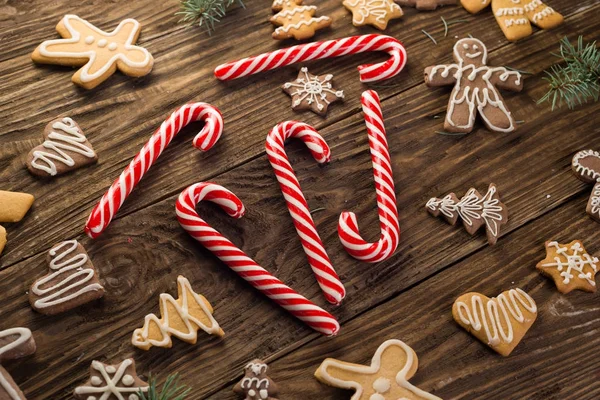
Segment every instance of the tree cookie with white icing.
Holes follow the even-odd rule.
[[[18,327],[0,331],[0,364],[6,361],[18,359],[35,353],[36,349],[36,345],[30,329]],[[7,371],[0,365],[0,399],[5,400],[26,400],[24,395]]]
[[[35,63],[44,64],[52,64],[76,67],[83,66],[71,77],[74,83],[86,89],[92,89],[102,83],[118,70],[128,76],[137,77],[145,76],[152,71],[154,61],[152,55],[144,48],[134,45],[140,35],[141,29],[139,22],[133,19],[124,19],[113,32],[106,32],[99,29],[87,21],[75,15],[65,15],[55,28],[63,39],[45,41],[32,53],[32,59]]]
[[[330,17],[324,16],[315,17],[317,6],[312,6],[302,5],[304,0],[274,0],[272,6],[272,10],[277,13],[271,17],[270,22],[278,27],[273,32],[272,37],[277,40],[281,40],[293,38],[297,40],[304,40],[313,37],[316,31],[327,27],[331,25],[332,21]]]
[[[149,388],[147,383],[138,377],[135,366],[135,361],[131,358],[115,365],[108,365],[98,361],[93,361],[90,368],[90,379],[83,385],[75,388],[74,394],[74,398],[78,400],[140,400],[139,395],[140,391],[146,393]]]
[[[440,400],[440,398],[416,387],[407,381],[414,376],[418,367],[418,358],[413,349],[400,340],[391,339],[386,341],[379,346],[369,366],[350,363],[331,358],[325,359],[315,373],[315,377],[321,382],[334,387],[344,389],[356,391],[350,400],[396,400],[400,399],[423,400]]]
[[[246,365],[244,369],[244,376],[241,381],[238,382],[233,389],[234,392],[244,397],[244,400],[277,400],[278,390],[277,386],[267,374],[268,367],[266,363],[259,359],[255,359]]]
[[[390,20],[399,18],[403,16],[403,12],[400,6],[393,0],[344,0],[343,4],[353,15],[352,24],[358,27],[366,25],[371,25],[380,30],[385,30]]]
[[[534,322],[537,316],[537,307],[535,301],[524,291],[520,289],[512,289],[502,293],[497,297],[489,298],[479,293],[473,292],[464,294],[457,298],[453,305],[452,314],[458,324],[482,342],[503,356],[508,356],[520,342]]]
[[[60,175],[65,173],[97,162],[98,157],[91,144],[86,138],[78,124],[72,118],[67,117],[56,119],[47,124],[43,134],[44,142],[30,151],[27,160],[27,168],[33,174],[40,177],[51,177]]]
[[[100,282],[96,271],[84,247],[75,240],[70,240],[58,244],[51,248],[48,255],[50,273],[38,279],[32,284],[29,294],[29,300],[33,309],[43,314],[50,315],[61,313],[100,298],[104,295],[104,289]]]
[[[473,130],[476,117],[478,113],[485,125],[491,131],[504,133],[513,132],[516,128],[516,123],[498,89],[520,92],[524,86],[522,76],[519,72],[510,70],[504,67],[492,67],[487,65],[488,50],[482,41],[474,38],[464,38],[456,42],[453,52],[455,63],[427,67],[424,72],[425,84],[430,87],[436,87],[454,85],[450,98],[444,125],[444,129],[449,132],[468,133]]]

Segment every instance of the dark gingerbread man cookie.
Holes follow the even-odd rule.
[[[244,400],[277,400],[278,390],[276,385],[266,374],[268,367],[261,359],[256,359],[247,364],[244,370],[245,374],[244,378],[234,386],[234,392],[244,396]]]

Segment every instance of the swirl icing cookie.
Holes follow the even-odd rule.
[[[36,349],[36,345],[30,329],[18,327],[0,331],[0,364],[5,361],[18,359],[35,353]],[[5,400],[26,400],[24,395],[15,382],[5,369],[0,365],[0,399]]]
[[[63,39],[45,41],[32,53],[32,59],[35,63],[46,64],[53,64],[76,67],[83,66],[72,77],[72,82],[86,89],[92,89],[102,83],[118,70],[129,76],[138,77],[147,75],[152,69],[154,61],[152,55],[144,48],[134,45],[140,35],[141,27],[138,21],[131,19],[124,19],[113,32],[106,32],[99,29],[85,20],[75,15],[65,15],[55,28]]]
[[[84,166],[97,162],[98,157],[91,144],[86,138],[78,124],[72,118],[66,117],[51,121],[46,127],[43,134],[44,142],[30,151],[27,161],[28,170],[33,174],[40,177],[50,177],[57,176]]]
[[[148,384],[139,378],[136,372],[135,364],[134,360],[130,358],[125,360],[118,364],[114,365],[108,365],[98,361],[93,361],[90,368],[90,379],[83,385],[75,388],[74,394],[74,398],[78,400],[140,400],[139,391],[146,393],[148,390]]]

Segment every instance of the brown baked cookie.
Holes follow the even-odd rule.
[[[100,399],[105,400],[136,400],[140,399],[138,392],[148,392],[148,384],[139,378],[136,372],[134,360],[130,358],[116,365],[108,365],[98,361],[93,361],[90,368],[90,379],[82,386],[76,387],[74,393],[74,398],[80,400]]]
[[[19,222],[26,214],[34,202],[34,196],[26,193],[4,191],[0,191],[0,222]]]
[[[592,183],[596,182],[589,199],[586,210],[592,219],[600,223],[600,152],[592,150],[582,150],[573,157],[572,164],[572,170],[579,179],[587,183]]]
[[[472,38],[466,38],[458,41],[454,47],[454,58],[456,63],[426,67],[424,72],[426,85],[432,87],[455,85],[449,100],[447,113],[444,124],[444,129],[449,132],[466,133],[473,131],[475,119],[478,113],[488,129],[497,132],[512,132],[517,128],[513,117],[498,90],[501,89],[519,92],[523,87],[522,75],[518,72],[509,70],[504,67],[491,67],[487,65],[487,48],[480,40]]]
[[[549,241],[545,243],[546,251],[546,258],[538,263],[536,267],[540,272],[553,279],[558,289],[561,293],[565,294],[577,289],[589,292],[596,292],[596,287],[595,276],[600,267],[600,263],[599,259],[588,254],[581,241],[576,240],[564,245],[554,241]]]
[[[291,82],[285,83],[282,87],[283,91],[292,97],[292,109],[297,111],[308,110],[325,117],[330,103],[344,99],[344,92],[333,88],[332,83],[333,75],[329,74],[320,76],[310,74],[305,66],[300,71],[297,79]]]
[[[0,332],[0,363],[6,361],[13,360],[33,354],[36,350],[36,345],[30,330],[26,328],[12,328]],[[0,365],[0,399],[5,400],[26,400],[24,395],[7,371]]]
[[[595,221],[600,222],[600,180],[594,187],[589,199],[587,206],[586,211],[590,217],[594,219]]]
[[[451,5],[456,5],[458,2],[458,0],[395,0],[399,5],[404,6],[416,7],[417,10],[435,10],[438,6]]]
[[[277,386],[267,374],[268,367],[261,359],[256,359],[246,365],[244,369],[244,378],[234,386],[233,391],[238,394],[244,396],[244,400],[277,400],[278,390]]]
[[[491,0],[460,0],[461,3],[464,8],[469,12],[474,14],[479,12],[491,4]]]
[[[30,151],[27,161],[27,167],[32,174],[42,177],[48,177],[60,175],[84,166],[97,162],[98,157],[92,146],[81,130],[78,124],[69,117],[55,119],[46,126],[43,134],[44,142]]]
[[[7,240],[6,230],[4,227],[0,226],[0,255],[1,255],[6,244]]]
[[[343,4],[353,15],[353,25],[358,27],[366,25],[371,25],[381,30],[385,30],[390,20],[399,18],[403,16],[403,12],[399,5],[393,0],[344,0]]]
[[[277,26],[272,35],[273,39],[282,40],[292,38],[298,40],[302,40],[310,38],[314,36],[316,31],[330,26],[332,21],[330,17],[324,16],[314,17],[317,7],[302,5],[303,0],[274,0],[272,6],[272,10],[277,13],[271,17],[270,22]]]
[[[74,239],[57,244],[49,252],[48,258],[50,273],[39,279],[32,284],[29,294],[29,300],[32,308],[43,314],[50,315],[61,313],[102,297],[105,290],[99,282],[98,276],[90,259],[83,246]]]

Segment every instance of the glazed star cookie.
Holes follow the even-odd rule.
[[[358,27],[366,25],[371,25],[381,30],[385,30],[390,20],[399,18],[403,16],[403,12],[398,4],[392,0],[344,0],[343,4],[353,15],[353,25]]]
[[[36,349],[36,345],[30,329],[18,327],[0,331],[0,364],[6,361],[18,359],[35,353]],[[24,395],[7,371],[0,365],[0,399],[7,400],[26,400]]]
[[[167,348],[172,346],[171,336],[175,336],[186,343],[195,344],[197,340],[197,332],[199,328],[209,334],[216,335],[220,337],[224,337],[224,332],[212,315],[214,309],[205,297],[194,292],[188,280],[184,276],[179,276],[177,281],[178,285],[178,299],[176,300],[170,295],[164,293],[160,295],[160,311],[162,318],[158,318],[155,314],[150,314],[145,317],[144,326],[135,330],[132,339],[132,344],[140,349],[148,350],[153,346]]]
[[[277,13],[271,17],[270,22],[279,27],[273,32],[272,37],[277,40],[282,40],[292,38],[298,40],[302,40],[310,38],[314,36],[316,31],[330,26],[332,21],[330,17],[324,16],[314,17],[317,7],[302,5],[304,0],[274,0],[272,6],[272,10]]]
[[[46,127],[43,134],[44,142],[30,151],[27,161],[27,168],[33,174],[40,177],[50,177],[60,175],[84,166],[97,162],[98,157],[91,144],[86,138],[78,124],[72,118],[66,117],[56,119],[50,122]]]
[[[244,400],[279,400],[274,396],[278,396],[278,389],[276,385],[266,373],[269,367],[261,359],[256,359],[246,365],[244,369],[244,376],[241,381],[237,383],[233,389],[234,392],[243,396],[244,396]]]
[[[148,384],[139,378],[136,372],[135,361],[131,358],[115,365],[108,365],[98,361],[92,361],[90,369],[90,379],[83,385],[75,388],[74,394],[74,398],[80,400],[140,400],[139,391],[146,393],[148,390]]]
[[[438,6],[451,5],[456,5],[458,2],[458,0],[396,0],[397,3],[402,6],[407,6],[414,7],[418,10],[435,10]]]
[[[600,221],[600,152],[592,150],[584,150],[579,152],[573,157],[572,164],[572,170],[579,179],[587,183],[592,183],[596,182],[589,199],[586,210],[589,216],[599,223]]]
[[[427,67],[424,72],[426,85],[432,87],[454,85],[450,98],[443,128],[448,132],[467,133],[473,131],[476,115],[479,114],[487,128],[492,131],[508,133],[516,129],[515,121],[499,91],[501,89],[519,92],[523,89],[522,75],[518,72],[509,70],[504,67],[492,67],[487,65],[487,48],[480,40],[472,38],[458,40],[454,47],[454,55],[455,63]]]
[[[154,61],[152,56],[146,49],[134,45],[138,38],[141,30],[139,22],[133,19],[127,19],[122,21],[115,30],[109,33],[101,30],[85,20],[75,15],[65,15],[55,29],[64,39],[49,40],[42,43],[32,54],[32,59],[35,63],[46,64],[53,64],[76,67],[84,66],[75,73],[72,80],[75,84],[87,89],[92,89],[108,79],[117,69],[128,76],[139,77],[147,75],[152,69]]]
[[[355,390],[351,400],[396,400],[400,399],[423,400],[440,400],[439,398],[412,385],[407,381],[416,373],[418,366],[417,356],[413,349],[400,340],[391,339],[384,342],[377,350],[369,366],[354,364],[330,358],[323,361],[315,373],[315,377],[323,383],[337,388]]]
[[[461,295],[453,304],[452,313],[455,320],[459,325],[495,351],[504,356],[508,356],[520,342],[537,317],[537,307],[535,301],[524,291],[520,289],[512,289],[502,293],[497,297],[489,298],[482,294],[473,292]]]
[[[56,245],[48,252],[49,273],[33,283],[29,292],[29,300],[33,309],[43,314],[54,315],[74,308],[100,298],[104,296],[104,289],[100,282],[94,267],[85,249],[75,240],[69,240]]]
[[[577,289],[589,292],[596,292],[596,287],[595,276],[600,267],[600,263],[599,259],[588,254],[585,249],[581,241],[576,240],[566,245],[560,244],[556,241],[549,241],[545,243],[546,251],[546,258],[538,263],[536,267],[541,273],[553,279],[558,289],[561,293],[565,294]]]
[[[32,205],[34,201],[34,196],[26,193],[3,191],[0,190],[0,222],[20,222]]]
[[[333,75],[329,74],[321,76],[310,74],[306,67],[302,67],[296,80],[285,83],[282,87],[283,91],[292,97],[292,109],[297,111],[308,110],[325,117],[329,105],[333,102],[344,99],[344,92],[333,88],[332,83]]]

